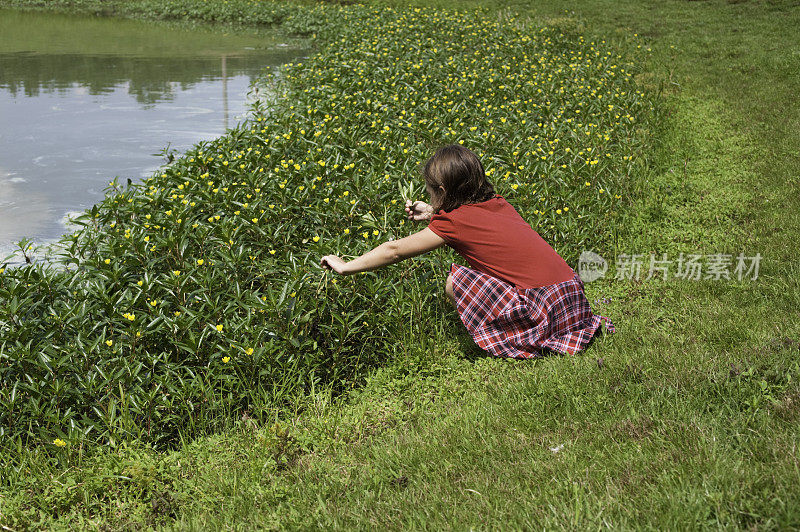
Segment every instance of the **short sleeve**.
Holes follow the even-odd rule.
[[[457,240],[456,237],[456,230],[454,222],[449,213],[441,212],[436,214],[431,217],[428,228],[443,239],[449,244]]]

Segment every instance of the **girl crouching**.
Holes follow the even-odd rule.
[[[321,265],[343,275],[372,270],[448,245],[463,257],[471,267],[452,264],[445,285],[445,293],[455,307],[461,320],[478,346],[495,356],[519,358],[537,357],[550,351],[571,354],[584,350],[601,330],[601,322],[606,321],[606,332],[614,333],[614,326],[607,318],[593,314],[585,294],[582,280],[572,269],[517,212],[503,197],[496,194],[477,155],[458,144],[440,148],[426,163],[423,173],[431,203],[407,201],[405,208],[410,220],[430,221],[425,229],[402,239],[386,242],[348,263],[334,255],[322,257]]]

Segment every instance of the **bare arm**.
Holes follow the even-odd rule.
[[[346,262],[337,256],[329,255],[322,258],[321,263],[322,268],[329,268],[343,275],[347,275],[372,270],[416,256],[438,248],[444,245],[446,241],[428,228],[427,228],[399,240],[386,242],[352,261]]]

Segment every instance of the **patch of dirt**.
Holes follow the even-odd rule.
[[[626,419],[614,425],[612,430],[617,434],[628,439],[640,440],[649,437],[652,433],[654,429],[654,421],[648,416],[643,416],[635,420]]]
[[[791,422],[800,418],[800,392],[794,391],[784,395],[779,402],[770,404],[770,408],[775,415],[784,421]]]

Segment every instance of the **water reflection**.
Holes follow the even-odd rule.
[[[0,258],[23,236],[39,241],[57,239],[64,231],[64,214],[84,210],[100,200],[109,180],[115,177],[137,179],[149,174],[164,162],[159,154],[166,148],[183,150],[198,142],[215,138],[247,111],[246,97],[250,84],[263,70],[289,61],[303,54],[305,50],[281,47],[256,36],[227,36],[205,32],[154,29],[151,25],[130,21],[0,11]]]
[[[282,64],[296,56],[288,53],[264,53],[254,56],[230,56],[187,58],[161,58],[97,55],[60,54],[56,55],[23,52],[7,54],[0,53],[0,87],[13,97],[37,97],[44,93],[66,95],[78,87],[84,88],[89,95],[101,95],[113,92],[121,83],[127,83],[129,92],[136,102],[146,106],[172,100],[178,92],[190,90],[199,82],[220,80],[243,75],[251,79],[266,67]]]

